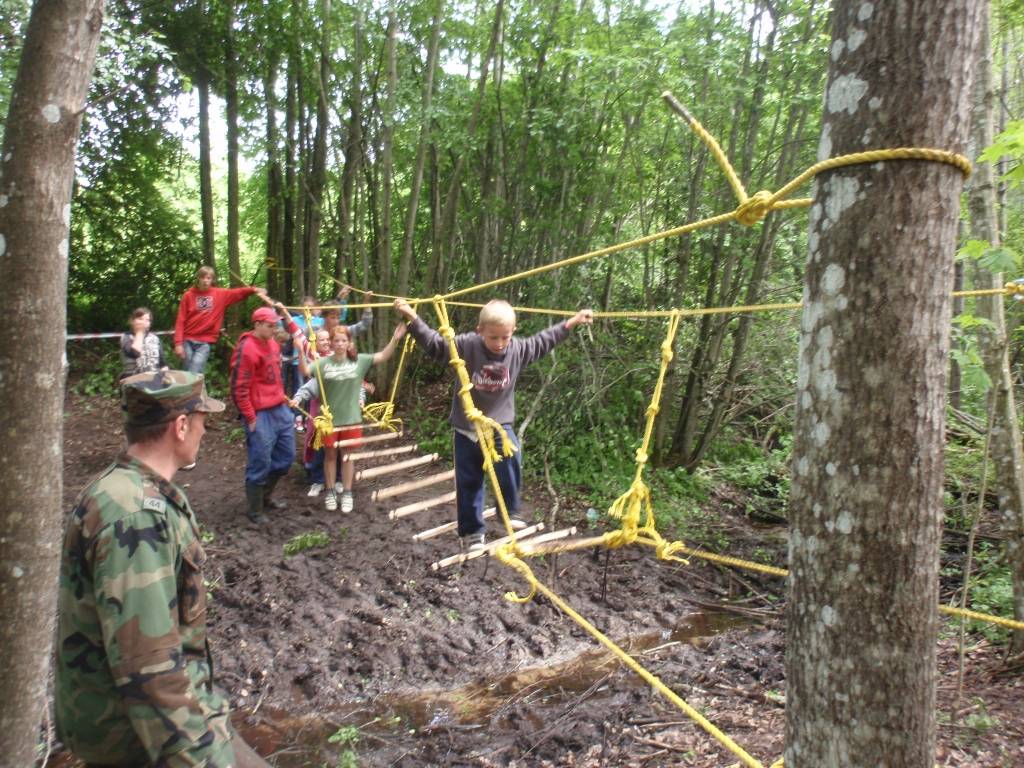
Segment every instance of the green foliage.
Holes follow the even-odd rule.
[[[122,369],[119,353],[115,351],[104,355],[97,360],[90,369],[83,374],[76,385],[76,391],[84,395],[109,397],[114,398],[119,396],[118,382]]]
[[[1009,170],[1000,177],[1012,187],[1019,186],[1024,179],[1024,151],[1024,121],[1016,120],[1008,123],[1005,130],[996,136],[992,145],[983,150],[978,159],[983,162],[998,163],[1005,158],[1012,160]]]
[[[1007,617],[1013,617],[1013,599],[1012,580],[1009,567],[996,549],[986,542],[982,542],[978,546],[975,556],[976,572],[972,579],[970,591],[970,609],[978,612]],[[985,622],[971,621],[970,626],[972,630],[980,633],[993,642],[999,644],[1007,644],[1011,630],[1002,626]]]
[[[957,258],[977,261],[980,266],[992,273],[1006,273],[1015,274],[1019,272],[1021,265],[1020,255],[1010,248],[1004,246],[994,247],[987,241],[973,239],[968,241],[957,251]]]
[[[343,746],[343,750],[339,755],[335,764],[335,768],[358,768],[358,759],[355,748],[360,739],[360,732],[358,727],[351,725],[339,727],[328,739],[328,743]]]
[[[285,557],[290,557],[310,549],[318,547],[327,547],[330,543],[330,537],[328,533],[324,532],[306,532],[293,537],[283,545],[283,553]]]

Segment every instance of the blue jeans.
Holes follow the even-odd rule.
[[[483,533],[485,525],[483,517],[484,485],[487,480],[483,467],[483,456],[479,444],[459,432],[454,432],[454,450],[459,536]],[[504,424],[503,428],[517,449],[513,456],[494,463],[494,468],[509,516],[514,516],[519,509],[521,480],[521,461],[518,441],[511,424]],[[496,447],[500,455],[504,439],[497,438]]]
[[[247,462],[245,472],[245,484],[250,485],[265,485],[270,474],[284,475],[288,471],[294,459],[295,451],[294,422],[288,405],[283,403],[277,406],[256,412],[256,428],[250,431],[246,426]]]
[[[189,341],[187,340],[183,342],[184,354],[184,365],[186,371],[193,373],[201,374],[205,372],[210,352],[211,345],[209,343]]]

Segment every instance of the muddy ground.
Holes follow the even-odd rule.
[[[217,679],[230,694],[238,728],[274,766],[727,766],[737,760],[609,654],[544,598],[520,606],[502,599],[506,590],[524,590],[523,579],[488,557],[434,572],[430,564],[459,550],[454,533],[414,544],[412,534],[454,519],[451,505],[391,521],[387,510],[438,494],[436,486],[375,504],[370,491],[443,470],[440,464],[357,483],[355,514],[326,513],[320,499],[308,499],[305,475],[297,466],[278,488],[290,507],[262,528],[248,523],[243,511],[244,446],[236,422],[226,416],[211,420],[196,470],[178,475],[208,535],[209,624]],[[690,566],[658,563],[649,549],[639,547],[610,553],[568,553],[531,562],[543,581],[766,766],[781,755],[784,720],[783,585],[775,578],[732,572],[694,560]],[[941,641],[939,766],[1024,766],[1024,708],[1021,670],[1006,672],[999,651],[976,639],[969,654],[964,696],[955,715],[956,653],[952,640]],[[78,395],[68,395],[65,429],[65,497],[67,509],[82,486],[109,462],[121,444],[119,412],[111,399]],[[758,549],[785,560],[785,529],[755,529],[725,497],[714,500],[722,527],[740,557]],[[551,529],[575,525],[588,532],[583,505],[559,499],[557,520],[549,520],[554,503],[541,489],[531,488],[529,512]],[[282,546],[295,536],[325,531],[331,543],[286,558]],[[51,764],[74,765],[57,754]],[[415,442],[409,431],[395,444]]]

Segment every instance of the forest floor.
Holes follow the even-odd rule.
[[[327,513],[320,499],[307,498],[305,474],[297,465],[278,487],[290,506],[264,526],[251,525],[244,514],[242,488],[245,451],[237,422],[226,416],[211,418],[196,470],[177,474],[207,535],[210,635],[217,681],[230,694],[237,729],[278,768],[373,766],[729,766],[738,760],[619,662],[543,597],[521,606],[503,599],[506,590],[526,591],[524,580],[489,557],[432,572],[430,563],[459,551],[454,533],[414,544],[412,534],[454,519],[451,505],[389,521],[390,501],[371,503],[370,490],[439,471],[436,466],[357,484],[355,514]],[[688,565],[658,562],[650,549],[639,546],[611,552],[568,553],[530,561],[538,577],[766,767],[781,755],[784,729],[784,589],[780,579],[730,571],[695,559]],[[957,644],[951,628],[939,643],[939,766],[1024,766],[1024,675],[1004,669],[1002,651],[975,637],[968,651],[963,695],[957,704]],[[115,455],[121,443],[120,414],[112,399],[78,394],[70,389],[65,422],[65,506]],[[752,523],[736,503],[721,495],[708,508],[735,555],[785,561],[785,528]],[[539,488],[530,488],[528,513],[556,528],[575,525],[586,535],[585,505],[559,499],[557,521],[550,520],[555,502]],[[282,546],[298,535],[323,531],[331,543],[285,557]],[[402,505],[439,493],[427,488],[397,500]],[[47,765],[76,765],[58,750]],[[411,429],[397,443],[413,442]]]

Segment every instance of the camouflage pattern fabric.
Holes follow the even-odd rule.
[[[213,690],[206,632],[206,591],[201,570],[205,559],[195,517],[183,492],[142,463],[124,453],[82,492],[70,517],[62,554],[59,593],[59,624],[56,672],[56,718],[59,737],[75,755],[89,763],[130,766],[229,768],[234,762],[227,702]]]

